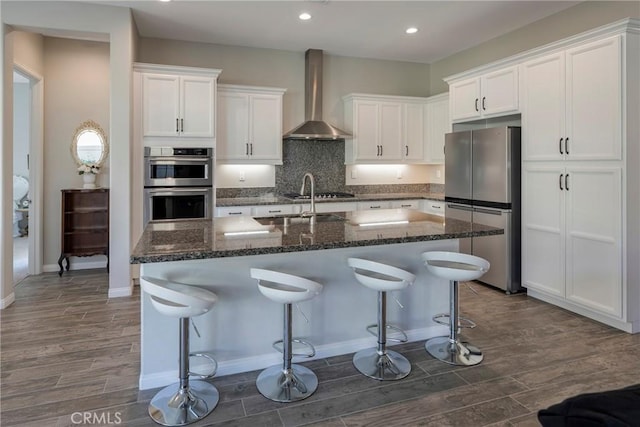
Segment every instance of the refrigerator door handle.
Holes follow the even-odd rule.
[[[473,208],[474,213],[475,212],[489,214],[493,215],[500,216],[502,215],[502,211],[498,210],[489,209],[477,208]]]
[[[451,204],[448,204],[447,207],[453,209],[468,211],[473,211],[473,208],[468,206]]]

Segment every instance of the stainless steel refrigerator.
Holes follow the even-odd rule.
[[[491,265],[489,271],[478,280],[511,293],[522,290],[520,260],[520,128],[510,126],[449,133],[445,138],[445,217],[504,228],[504,235],[460,239],[460,252],[471,254],[487,259]]]

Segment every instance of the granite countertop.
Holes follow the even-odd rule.
[[[503,229],[480,225],[462,221],[440,217],[409,209],[383,209],[330,214],[318,214],[316,224],[311,226],[309,219],[293,215],[267,218],[237,217],[221,217],[210,220],[180,220],[164,222],[150,222],[145,229],[142,236],[130,258],[132,264],[269,254],[340,248],[463,238],[467,237],[503,234]]]
[[[444,193],[374,193],[372,194],[356,194],[354,198],[326,199],[316,199],[316,203],[333,202],[349,202],[366,201],[389,200],[399,200],[424,199],[440,201],[444,201]],[[267,196],[252,197],[216,198],[216,207],[243,206],[265,205],[310,203],[310,200],[293,200],[280,195],[265,195]]]

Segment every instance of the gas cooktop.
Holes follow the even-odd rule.
[[[352,193],[338,192],[319,192],[321,193],[316,193],[315,198],[318,199],[338,199],[351,198],[355,197]],[[307,200],[311,198],[309,194],[301,195],[298,193],[286,193],[282,196],[294,200]]]

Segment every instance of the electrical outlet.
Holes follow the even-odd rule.
[[[352,168],[350,173],[351,179],[357,179],[357,172],[355,168]]]
[[[437,178],[441,178],[441,170],[438,169],[436,172],[436,176]]]
[[[245,171],[243,170],[244,171],[240,171],[239,178],[240,183],[245,181]]]
[[[402,179],[402,171],[401,169],[397,169],[396,174],[396,178],[398,179]]]

